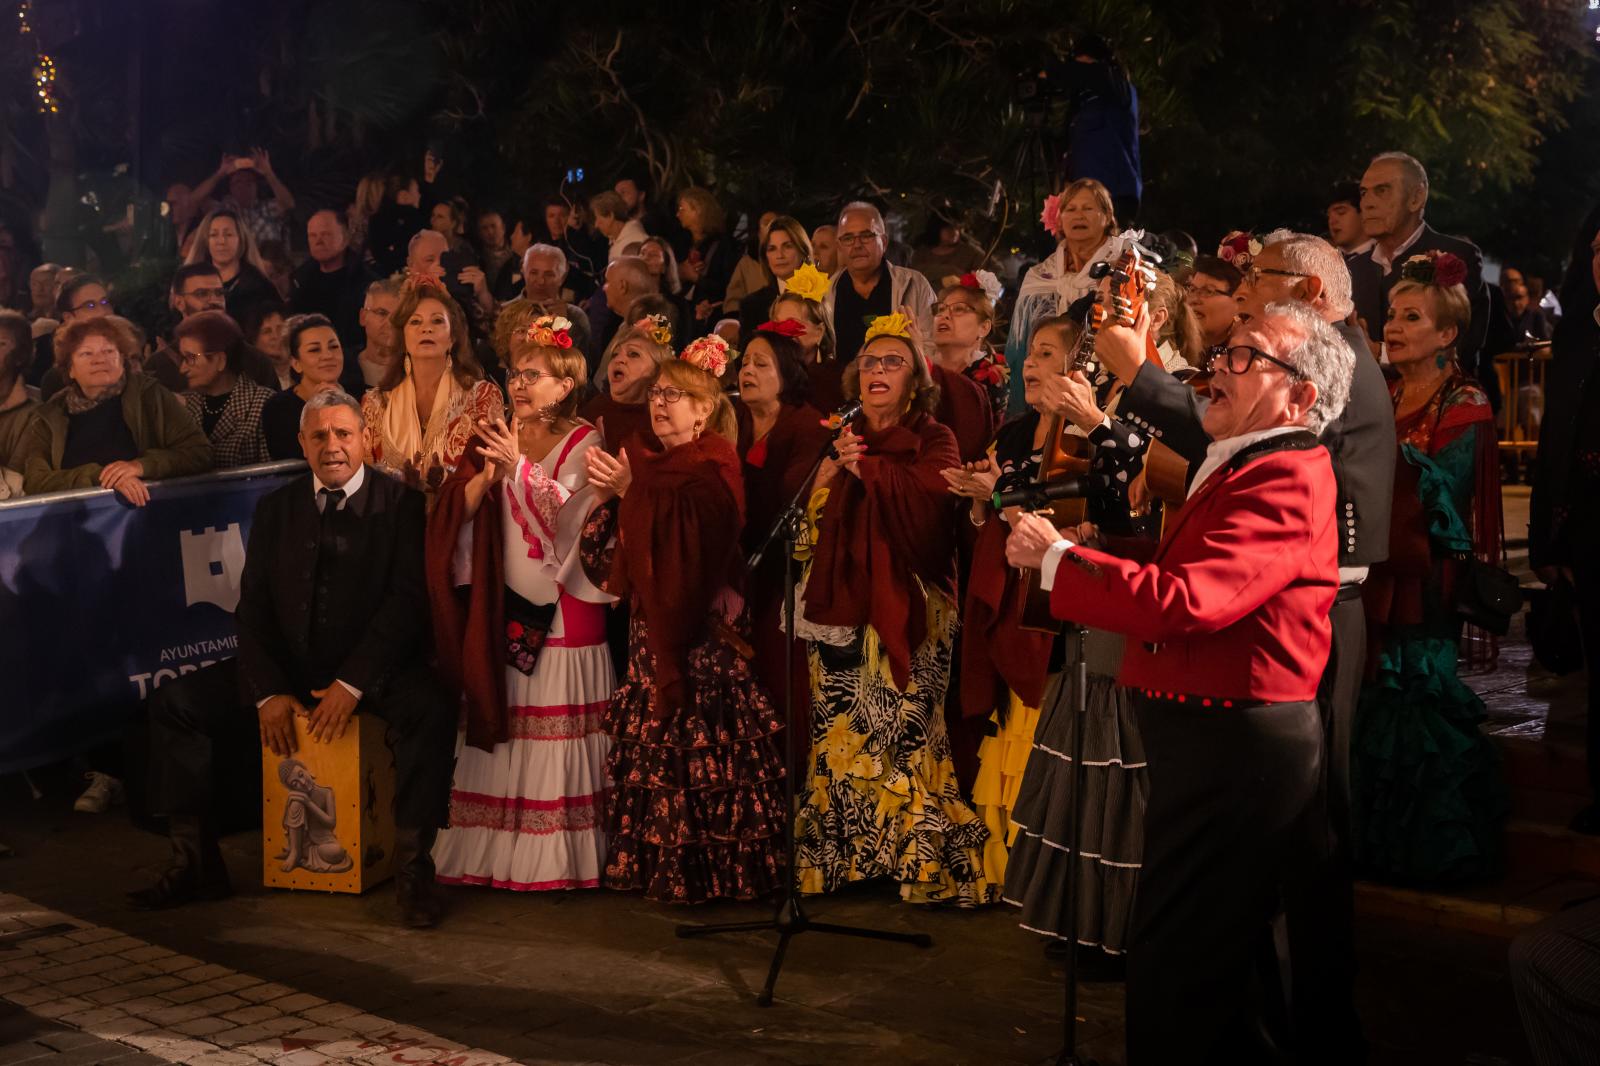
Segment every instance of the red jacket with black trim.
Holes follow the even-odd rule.
[[[1129,687],[1205,697],[1273,702],[1313,700],[1332,645],[1329,613],[1338,591],[1338,532],[1334,505],[1337,489],[1327,450],[1320,446],[1304,450],[1272,450],[1231,469],[1228,463],[1207,478],[1174,516],[1148,562],[1074,546],[1056,568],[1050,601],[1055,616],[1129,636],[1118,681]]]

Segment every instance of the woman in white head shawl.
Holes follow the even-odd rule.
[[[1087,271],[1094,262],[1113,258],[1121,248],[1111,195],[1101,183],[1093,179],[1079,179],[1068,184],[1058,195],[1047,198],[1041,218],[1047,230],[1059,239],[1055,252],[1027,272],[1019,288],[1006,345],[1006,360],[1011,369],[1011,412],[1023,408],[1021,368],[1035,323],[1066,311],[1074,301],[1092,292],[1097,284]]]

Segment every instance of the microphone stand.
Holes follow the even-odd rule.
[[[1077,1048],[1077,1022],[1078,988],[1076,954],[1079,946],[1078,879],[1081,861],[1083,757],[1087,719],[1087,668],[1085,651],[1086,627],[1069,622],[1065,628],[1066,660],[1063,671],[1069,680],[1068,698],[1075,725],[1067,794],[1067,805],[1072,814],[1069,839],[1070,870],[1066,886],[1065,905],[1067,913],[1067,949],[1064,966],[1063,993],[1062,1046],[1054,1060],[1055,1066],[1096,1066],[1095,1061],[1079,1055]]]
[[[932,937],[925,933],[904,933],[811,920],[800,899],[796,858],[795,771],[798,749],[793,722],[793,648],[786,646],[784,705],[786,744],[785,788],[786,818],[786,879],[771,920],[676,926],[676,936],[684,939],[727,933],[773,931],[779,938],[766,980],[756,999],[758,1006],[769,1007],[791,938],[809,931],[910,944],[922,948],[933,946]],[[785,565],[784,625],[790,641],[797,639],[795,633],[797,580],[794,553],[805,523],[805,508],[813,480],[823,460],[833,454],[833,443],[821,452],[791,503],[778,517],[762,543],[748,560],[747,571],[754,573],[773,544],[782,543]]]

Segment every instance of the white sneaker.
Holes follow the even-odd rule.
[[[101,814],[111,806],[121,802],[123,797],[123,786],[120,780],[106,774],[91,771],[84,776],[91,783],[74,803],[74,810],[81,813]]]

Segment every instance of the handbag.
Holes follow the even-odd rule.
[[[1503,568],[1484,562],[1470,555],[1457,557],[1461,565],[1454,587],[1455,612],[1463,620],[1497,636],[1507,635],[1513,617],[1520,612],[1523,602],[1519,580]]]

